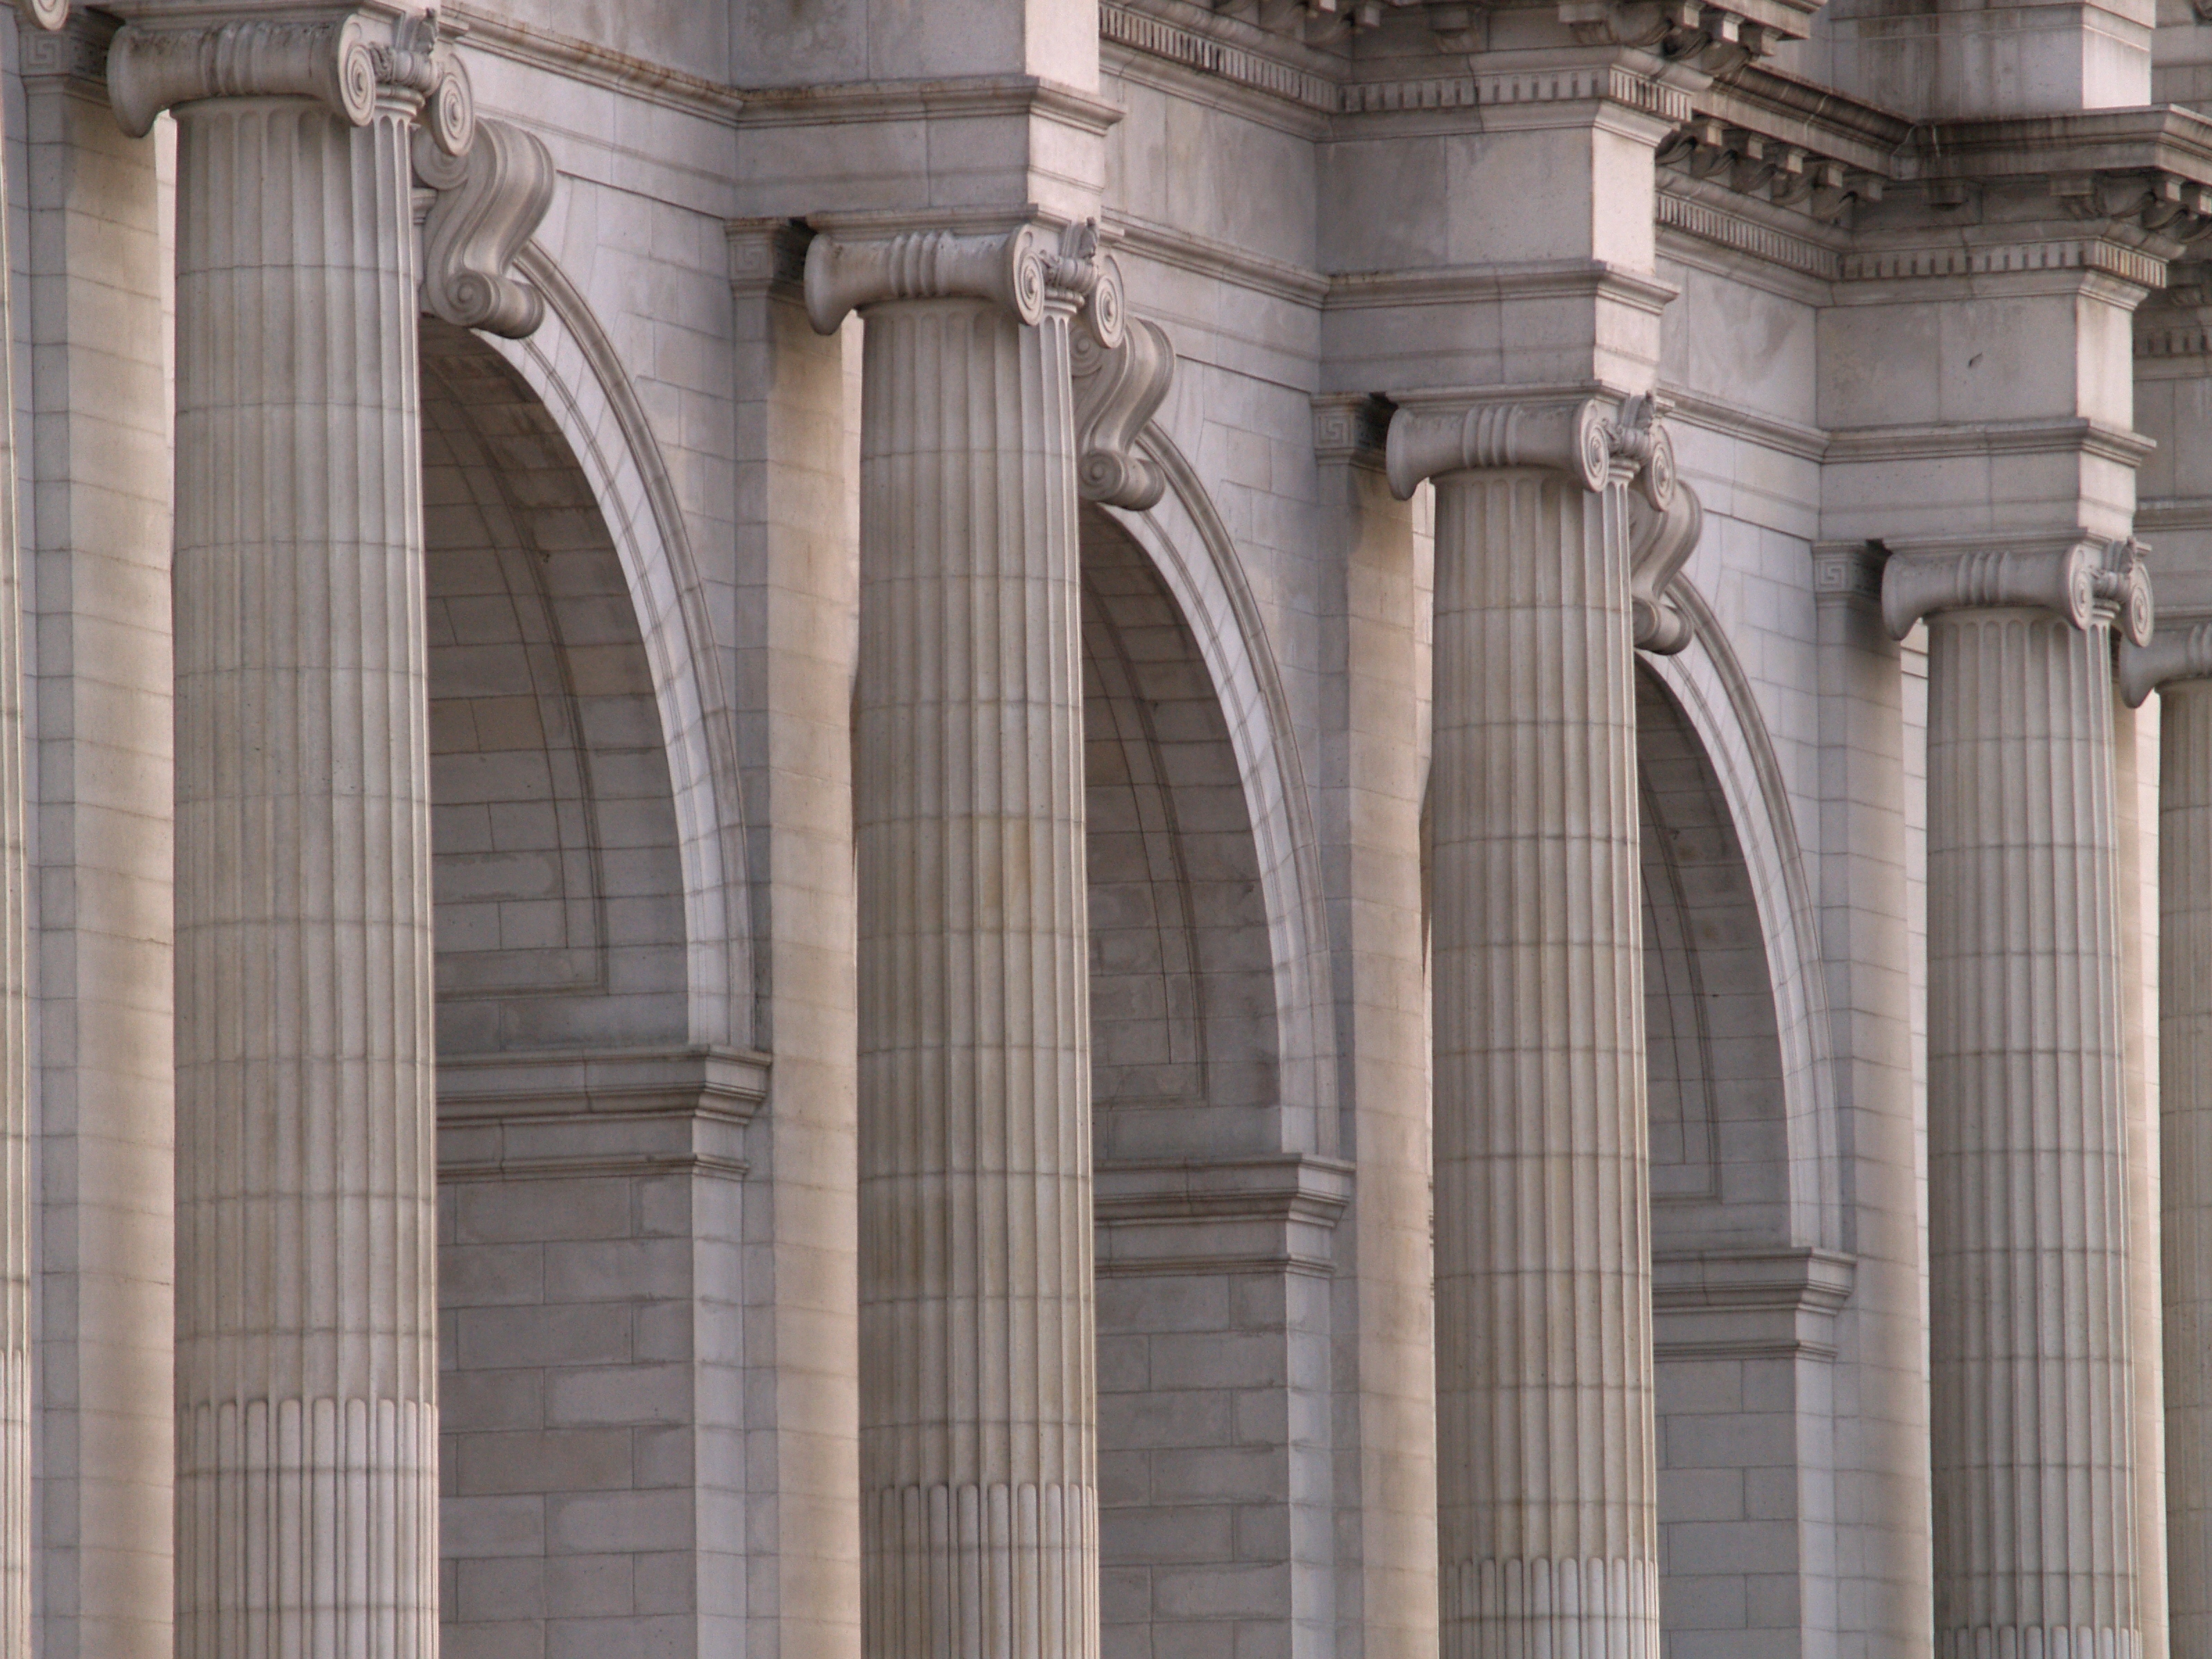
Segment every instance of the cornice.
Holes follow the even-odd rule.
[[[1686,122],[1693,113],[1690,93],[1672,82],[1621,62],[1529,66],[1373,81],[1346,81],[1320,71],[1310,52],[1296,62],[1273,50],[1277,42],[1243,44],[1212,31],[1226,24],[1200,27],[1136,9],[1124,0],[1100,0],[1101,44],[1160,60],[1322,117],[1395,115],[1599,100],[1613,103],[1671,123]]]
[[[927,82],[855,82],[748,90],[743,95],[740,126],[807,126],[961,117],[1042,114],[1094,135],[1103,135],[1122,118],[1123,111],[1115,103],[1066,85],[1033,76],[1006,76]]]
[[[1911,143],[1917,130],[1908,118],[1816,84],[1801,81],[1760,64],[1750,64],[1724,78],[1717,78],[1696,100],[1698,112],[1777,141],[1797,145],[1881,176],[1893,176],[1899,156]]]
[[[690,73],[614,51],[592,42],[538,27],[520,24],[467,0],[447,0],[445,15],[465,26],[468,48],[712,121],[728,123],[744,106],[745,96],[726,86]]]
[[[1198,275],[1225,279],[1240,287],[1308,307],[1320,305],[1332,291],[1328,276],[1307,268],[1277,260],[1200,234],[1109,210],[1103,222],[1121,236],[1121,251]]]
[[[1825,459],[1831,463],[1872,463],[2073,452],[2135,468],[2155,452],[2155,442],[2136,433],[2084,418],[2065,420],[1953,425],[1906,424],[1834,430],[1828,434]]]
[[[1899,179],[2020,180],[2104,172],[2162,171],[2199,184],[2212,184],[2212,118],[2181,106],[2170,105],[2032,116],[1950,120],[1924,125],[1917,130],[1915,143],[1900,155]]]
[[[2139,360],[2212,358],[2212,309],[2194,307],[2139,311],[2135,319],[2134,355]]]
[[[1698,198],[1693,181],[1662,174],[1654,206],[1656,225],[1823,283],[1836,281],[1841,271],[1842,251],[1805,236],[1793,234],[1729,206]]]
[[[1956,234],[1941,243],[1851,248],[1841,254],[1838,276],[1842,283],[1891,282],[2069,271],[2099,274],[2148,289],[2164,286],[2167,261],[2154,253],[2126,246],[2094,231],[2075,236],[2028,234],[2017,240],[1964,240]]]
[[[1668,420],[1748,441],[1767,449],[1810,461],[1820,461],[1829,453],[1830,438],[1826,432],[1747,410],[1662,383],[1659,391],[1668,404]]]
[[[2212,497],[2163,497],[2139,500],[2134,519],[2138,531],[2153,534],[2172,532],[2212,532]]]
[[[1407,270],[1339,273],[1330,277],[1325,308],[1337,310],[1486,302],[1565,295],[1603,296],[1658,315],[1679,292],[1670,283],[1601,262],[1575,261],[1508,265],[1445,265]]]
[[[1337,109],[1337,85],[1331,78],[1274,55],[1137,10],[1115,0],[1101,0],[1099,28],[1101,41],[1170,62],[1280,100],[1328,115]]]
[[[1686,123],[1693,114],[1692,94],[1684,88],[1617,62],[1506,69],[1492,72],[1347,83],[1338,88],[1337,113],[1351,116],[1571,103],[1605,102],[1620,106],[1672,124]]]

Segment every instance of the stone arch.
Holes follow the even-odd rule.
[[[422,330],[422,411],[440,1045],[443,1057],[553,1048],[679,1047],[689,1042],[688,958],[678,828],[650,663],[617,550],[582,471],[544,405],[507,364],[471,333],[426,319]]]
[[[1289,708],[1260,613],[1243,574],[1238,554],[1197,472],[1167,434],[1155,425],[1140,434],[1139,447],[1166,475],[1167,489],[1158,504],[1142,513],[1103,509],[1141,547],[1188,623],[1223,710],[1237,760],[1258,857],[1271,942],[1279,1042],[1279,1094],[1284,1149],[1328,1157],[1337,1150],[1334,1026],[1318,838]]]
[[[1844,1206],[1840,1130],[1832,1090],[1832,1041],[1816,909],[1789,790],[1752,684],[1735,657],[1721,623],[1694,585],[1679,575],[1670,592],[1693,625],[1690,647],[1674,656],[1639,658],[1686,721],[1709,764],[1741,853],[1765,954],[1783,1069],[1781,1106],[1786,1139],[1790,1243],[1832,1252],[1844,1246]]]
[[[653,650],[653,620],[603,488],[515,359],[468,332],[426,319],[422,327],[422,417],[440,1049],[438,1053],[441,1552],[462,1590],[441,1608],[449,1651],[534,1651],[598,1639],[646,1609],[617,1597],[589,1620],[536,1586],[556,1583],[600,1514],[657,1503],[669,1492],[666,1469],[635,1449],[678,1433],[723,1468],[736,1468],[743,1358],[728,1291],[742,1239],[745,1124],[766,1091],[761,1056],[700,1041],[698,860],[683,816],[684,735],[669,732],[670,702],[690,684]],[[684,1552],[701,1573],[741,1570],[739,1548],[701,1538]],[[471,1594],[477,1583],[533,1586],[527,1593]]]
[[[1302,992],[1282,953],[1303,927],[1282,778],[1249,726],[1272,717],[1239,634],[1205,645],[1206,611],[1192,610],[1190,573],[1164,568],[1131,516],[1085,510],[1082,549],[1091,953],[1103,1640],[1115,1658],[1224,1640],[1290,1647],[1292,1631],[1322,1620],[1313,1575],[1298,1570],[1333,1524],[1325,1464],[1297,1438],[1328,1412],[1330,1234],[1348,1195],[1349,1171],[1310,1150],[1316,1128],[1285,1053]],[[1213,625],[1232,614],[1215,590]]]
[[[532,241],[516,256],[516,270],[546,298],[548,316],[537,333],[522,341],[488,340],[543,403],[582,469],[620,556],[650,666],[678,818],[687,935],[690,1041],[698,1047],[746,1047],[753,1039],[756,998],[744,851],[744,814],[730,703],[709,619],[706,587],[690,548],[686,522],[648,419],[617,354],[586,301],[551,256]]]
[[[1781,1049],[1770,964],[1747,865],[1723,793],[1693,727],[1657,677],[1641,665],[1636,677],[1653,1249],[1658,1258],[1688,1250],[1784,1247],[1791,1242],[1790,1164]]]
[[[1819,964],[1802,951],[1814,939],[1788,808],[1754,704],[1711,612],[1692,592],[1683,601],[1698,632],[1690,650],[1675,658],[1639,658],[1637,693],[1644,918],[1645,1008],[1651,1138],[1653,1279],[1663,1626],[1674,1659],[1739,1653],[1746,1641],[1792,1643],[1825,1601],[1836,1570],[1833,1421],[1836,1316],[1850,1293],[1851,1264],[1828,1244],[1835,1174],[1815,1052]]]
[[[1279,1037],[1268,920],[1259,859],[1231,732],[1188,625],[1146,556],[1126,530],[1100,513],[1085,512],[1082,552],[1093,1090],[1099,1157],[1105,1161],[1276,1152]]]

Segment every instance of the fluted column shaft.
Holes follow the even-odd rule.
[[[2160,830],[2161,1177],[2168,1540],[2172,1650],[2179,1656],[2212,1652],[2212,679],[2191,678],[2165,685],[2161,697]]]
[[[195,1659],[260,1655],[429,1656],[437,1651],[432,950],[415,267],[407,112],[382,106],[359,127],[307,97],[204,98],[178,108],[177,515],[174,583],[177,678],[178,1425],[177,1652]]]
[[[1595,490],[1563,470],[1507,467],[1443,473],[1436,487],[1435,732],[1432,781],[1437,1403],[1443,1650],[1448,1659],[1656,1658],[1659,1651],[1653,1379],[1632,635],[1626,493],[1616,481]]]
[[[861,641],[854,809],[858,846],[864,1646],[872,1659],[1081,1659],[1097,1651],[1097,1549],[1086,919],[1075,477],[1066,307],[1026,325],[993,300],[951,297],[885,301],[866,311],[861,469]]]
[[[1937,1652],[1946,1659],[2011,1654],[2125,1658],[2139,1651],[2124,1166],[2126,1133],[2108,618],[2081,603],[2069,616],[2000,591],[2001,581],[1954,609],[1929,607],[1929,1149],[1933,1491]]]

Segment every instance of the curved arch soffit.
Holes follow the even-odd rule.
[[[1832,1042],[1815,905],[1787,788],[1752,686],[1709,603],[1685,577],[1678,576],[1670,592],[1692,623],[1692,644],[1676,656],[1638,655],[1687,717],[1720,782],[1746,860],[1760,920],[1782,1054],[1792,1238],[1797,1243],[1836,1249],[1844,1244],[1839,1125],[1831,1083]]]
[[[752,1038],[754,986],[746,895],[743,805],[729,705],[714,645],[705,596],[681,509],[642,404],[588,302],[542,246],[531,240],[516,255],[515,270],[545,298],[547,316],[537,333],[520,341],[479,334],[512,365],[542,400],[583,468],[618,552],[650,664],[677,817],[686,921],[690,1039],[701,1046],[748,1047]]]
[[[1337,1149],[1332,1012],[1328,1005],[1327,926],[1316,831],[1289,710],[1259,609],[1243,574],[1233,542],[1192,465],[1165,433],[1154,424],[1142,431],[1138,446],[1161,467],[1169,486],[1158,504],[1143,512],[1103,509],[1134,538],[1172,594],[1194,634],[1231,732],[1255,843],[1269,927],[1279,1032],[1279,1085],[1287,1150],[1332,1155]]]

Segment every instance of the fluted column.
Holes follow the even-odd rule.
[[[1924,616],[1929,623],[1929,1203],[1936,1625],[1938,1659],[2010,1654],[2126,1659],[2140,1651],[2127,1249],[2124,1032],[2116,867],[2110,628],[2117,617],[2138,641],[2149,632],[2149,590],[2133,545],[2062,542],[2041,548],[1897,552],[1884,574],[1884,614],[1894,635]]]
[[[2160,690],[2160,1226],[2162,1267],[2170,1650],[2181,1656],[2212,1652],[2212,618],[2161,617],[2158,634],[2145,646],[2123,645],[2119,675],[2124,696],[2137,705],[2154,689]]]
[[[29,992],[28,871],[21,618],[24,608],[15,498],[16,458],[12,406],[0,423],[0,1655],[28,1654],[31,1649],[34,1536],[32,1516],[33,1265],[32,1092]],[[19,9],[31,23],[52,31],[68,21],[69,0],[21,0]],[[0,327],[7,330],[0,359],[12,382],[13,307],[0,297]],[[8,237],[0,233],[0,262],[6,259]]]
[[[1402,405],[1389,436],[1390,482],[1402,497],[1424,477],[1436,477],[1435,738],[1431,774],[1438,1500],[1443,1648],[1446,1659],[1657,1659],[1659,1644],[1654,1411],[1629,482],[1662,514],[1675,502],[1671,451],[1648,401],[1615,415],[1599,404]]]
[[[110,53],[110,94],[125,128],[143,133],[161,107],[177,106],[176,635],[178,1165],[176,1650],[179,1656],[431,1656],[438,1648],[431,903],[411,135],[418,110],[440,141],[465,151],[471,132],[466,88],[425,22],[338,10],[123,31]]]
[[[859,1065],[863,1650],[874,1659],[1088,1659],[1098,1644],[1085,823],[1071,324],[1079,306],[1109,347],[1120,344],[1117,287],[1080,228],[1054,249],[1033,226],[1000,237],[918,234],[872,243],[817,239],[806,269],[809,313],[826,332],[854,305],[866,317],[861,464],[861,633],[854,810],[859,867]]]

